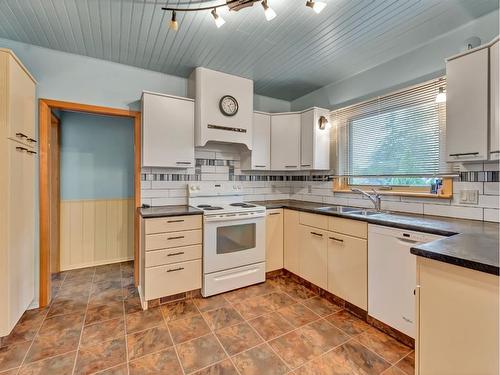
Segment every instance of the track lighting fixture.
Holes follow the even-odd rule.
[[[217,12],[215,7],[211,12],[212,15],[214,19],[215,25],[216,23],[217,28],[219,28],[225,24],[225,20],[219,15],[218,16]]]
[[[276,15],[275,11],[271,8],[269,6],[267,2],[267,0],[263,0],[261,4],[264,9],[264,13],[267,21],[270,21],[276,17]]]
[[[311,8],[318,14],[326,7],[326,3],[318,1],[308,0],[306,2],[306,6]]]
[[[260,2],[264,10],[264,14],[267,21],[273,20],[276,16],[276,12],[268,5],[268,0],[220,0],[224,2],[213,5],[214,0],[201,0],[196,4],[200,5],[196,8],[186,7],[172,7],[168,6],[160,8],[166,11],[172,11],[172,17],[168,27],[173,30],[178,30],[178,24],[176,20],[176,12],[199,12],[210,11],[215,23],[218,28],[225,24],[225,20],[217,12],[218,9],[226,9],[231,12],[237,12],[241,10],[252,6],[256,3]],[[307,0],[305,5],[313,9],[316,13],[320,13],[327,4],[324,2],[311,0]]]
[[[172,10],[172,15],[171,20],[169,24],[169,28],[174,31],[177,31],[178,29],[178,22],[176,20],[176,14],[175,9],[173,12]]]

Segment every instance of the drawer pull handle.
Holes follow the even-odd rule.
[[[271,212],[273,213],[269,213],[269,215],[278,215],[281,213],[279,212]]]
[[[329,239],[339,242],[344,242],[344,240],[342,239],[337,238],[333,237],[329,237]]]
[[[323,237],[323,234],[322,234],[315,232],[310,232],[311,234],[316,236]]]
[[[184,222],[184,219],[180,219],[176,220],[168,220],[167,223],[173,223]]]
[[[37,141],[35,139],[31,138],[27,138],[27,141],[31,143],[36,143]]]
[[[167,240],[181,239],[185,237],[183,236],[176,236],[172,237],[168,237]]]
[[[27,150],[28,153],[33,154],[37,154],[37,152],[31,150]]]
[[[467,153],[459,153],[449,154],[449,156],[453,156],[457,157],[462,156],[472,156],[479,155],[479,152],[471,152]]]
[[[166,255],[168,256],[175,256],[184,254],[184,252],[177,252],[175,253],[170,253]]]
[[[181,161],[177,161],[176,164],[183,165],[190,165],[193,163],[189,162]]]
[[[181,267],[173,269],[168,269],[167,272],[173,272],[180,271],[184,269],[184,267]]]
[[[312,165],[306,164],[302,164],[301,167],[309,167]]]
[[[21,139],[26,138],[26,139],[29,137],[24,134],[19,132],[17,134],[16,132],[16,137],[21,138]]]
[[[297,166],[295,165],[285,165],[285,168],[297,168]]]
[[[255,165],[256,168],[264,168],[267,166],[265,165]]]
[[[29,150],[26,148],[17,146],[15,149],[18,151],[22,152],[25,151],[27,152]]]

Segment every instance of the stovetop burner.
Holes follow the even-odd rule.
[[[201,207],[204,210],[212,211],[213,210],[220,210],[224,209],[222,207],[214,206],[207,206],[205,207]],[[201,206],[197,206],[199,207]]]
[[[210,205],[206,204],[202,204],[197,206],[199,208],[207,208],[212,206]]]
[[[230,204],[230,206],[246,208],[252,208],[257,206],[254,205],[241,202],[237,203],[234,203]]]

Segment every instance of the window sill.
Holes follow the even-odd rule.
[[[401,196],[408,197],[423,198],[446,199],[452,199],[453,194],[435,194],[424,192],[416,192],[400,191],[396,191],[390,190],[392,191],[377,191],[380,195],[384,196]],[[338,193],[336,192],[343,193],[354,193],[349,189],[333,189],[333,192]]]

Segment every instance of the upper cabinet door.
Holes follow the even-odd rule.
[[[490,57],[490,149],[489,147],[490,155],[490,159],[495,160],[500,159],[500,148],[499,141],[500,133],[499,128],[500,124],[499,107],[500,96],[499,93],[499,68],[500,70],[499,61],[499,40],[490,47],[489,55]]]
[[[301,114],[291,113],[293,114],[284,114],[272,115],[271,120],[271,170],[300,170],[300,152]]]
[[[301,169],[306,170],[330,170],[330,129],[326,127],[323,129],[319,129],[319,120],[322,115],[329,119],[328,110],[318,108],[314,108],[301,113]]]
[[[194,101],[190,99],[150,93],[144,93],[142,101],[142,165],[146,167],[164,167],[185,168],[194,167]]]
[[[488,159],[488,112],[489,108],[488,97],[488,85],[489,77],[488,73],[489,57],[488,48],[484,48],[450,60],[446,63],[447,83],[447,115],[446,148],[448,162],[465,161],[479,161]]]
[[[252,139],[253,146],[252,150],[242,154],[241,165],[241,169],[246,170],[270,170],[271,166],[270,159],[271,161],[271,118],[270,114],[254,112],[253,117],[253,141]]]

